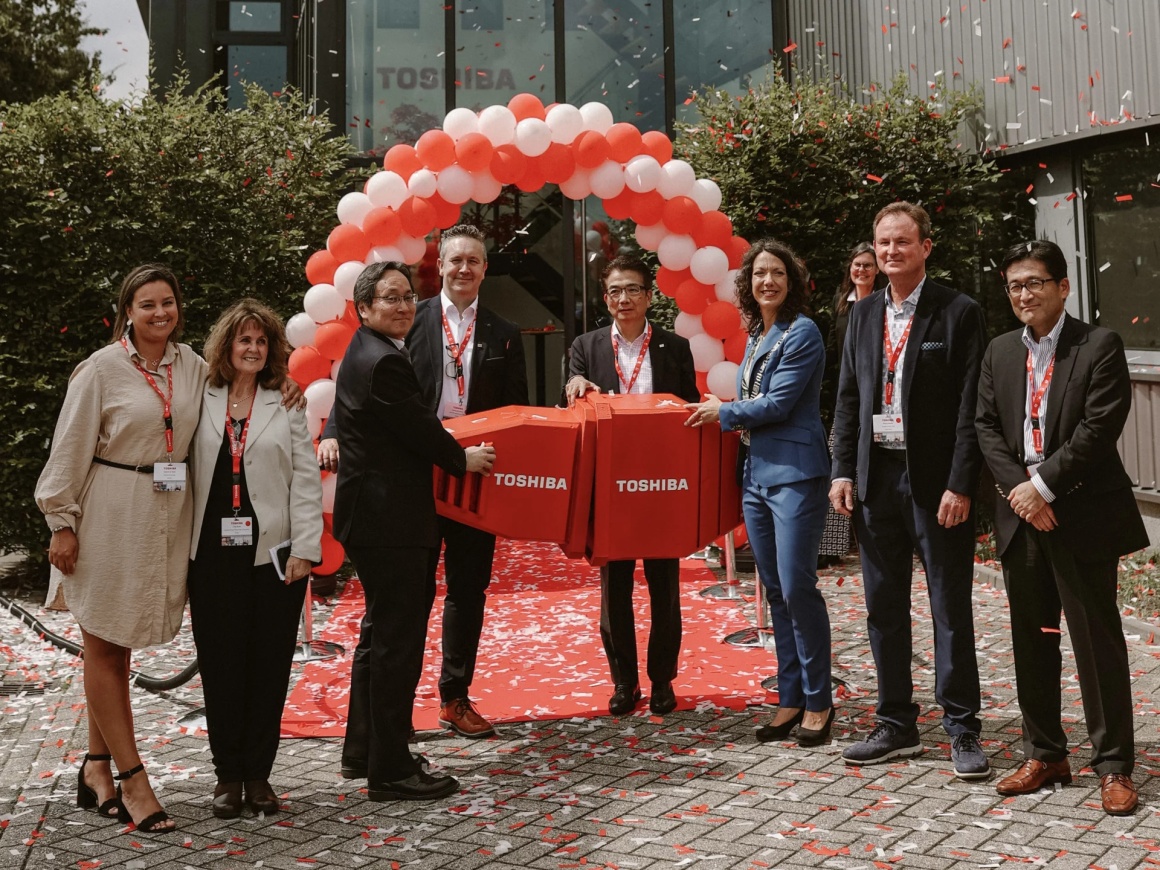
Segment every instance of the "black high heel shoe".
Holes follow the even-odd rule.
[[[98,814],[111,820],[118,818],[121,809],[120,804],[120,794],[119,789],[115,796],[103,802],[98,803],[98,796],[95,789],[88,785],[85,779],[85,765],[90,761],[111,761],[111,755],[107,754],[94,755],[86,753],[79,770],[76,803],[77,807],[86,810],[94,811]]]
[[[836,708],[831,706],[825,723],[822,728],[817,730],[799,727],[797,733],[797,742],[800,747],[813,747],[828,744],[831,738],[831,731],[836,713]]]
[[[800,724],[804,716],[804,708],[800,708],[792,718],[778,725],[770,724],[758,728],[756,732],[756,739],[761,742],[783,741],[796,726]]]
[[[168,833],[174,831],[176,827],[164,827],[164,822],[169,821],[170,817],[163,809],[152,813],[140,822],[135,822],[123,802],[120,785],[118,788],[118,798],[120,802],[118,820],[123,823],[133,822],[137,831],[145,833]],[[127,780],[144,770],[144,764],[142,763],[128,771],[118,774],[115,778],[118,782]]]

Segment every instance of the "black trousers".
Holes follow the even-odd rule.
[[[353,657],[347,728],[342,753],[345,762],[366,762],[370,784],[379,784],[405,779],[420,770],[407,746],[416,689],[421,676],[428,621],[435,594],[433,567],[439,551],[432,548],[372,548],[351,546],[347,549],[363,586],[366,606],[358,643]]]
[[[473,679],[483,623],[487,589],[491,580],[496,537],[491,534],[440,516],[439,526],[444,548],[443,556],[447,591],[444,603],[442,635],[442,666],[438,686],[443,703],[467,697]],[[436,566],[433,562],[430,568],[430,577],[433,585]]]
[[[218,560],[207,557],[191,562],[188,583],[191,618],[203,688],[209,741],[218,779],[224,782],[268,779],[275,760],[301,613],[308,580],[287,585],[278,579],[272,564],[228,572]]]
[[[634,686],[639,683],[635,624],[632,600],[636,560],[611,561],[601,568],[601,600],[600,633],[609,664],[612,683]],[[676,676],[682,637],[679,579],[679,559],[644,559],[643,564],[649,594],[651,621],[648,644],[647,673],[652,684],[671,682]]]
[[[1079,562],[1060,531],[1044,533],[1023,522],[1003,555],[1002,563],[1009,601],[1018,697],[1023,716],[1025,757],[1054,762],[1067,757],[1067,741],[1061,722],[1061,612],[1066,616],[1068,631],[1071,638],[1086,722],[1093,747],[1091,766],[1101,776],[1111,773],[1131,774],[1134,764],[1133,708],[1127,652],[1116,597],[1118,559]]]
[[[904,730],[914,727],[920,709],[913,699],[911,612],[913,554],[917,548],[926,572],[935,644],[935,696],[943,711],[943,726],[949,735],[980,731],[980,689],[975,647],[971,593],[973,578],[974,510],[966,521],[948,530],[937,523],[937,511],[929,511],[914,503],[903,455],[876,448],[871,458],[866,500],[855,507],[854,519],[862,562],[868,630],[878,677],[877,718]]]

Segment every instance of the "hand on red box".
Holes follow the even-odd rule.
[[[493,446],[486,444],[466,447],[467,471],[479,473],[485,476],[489,476],[496,457],[496,452]]]
[[[698,403],[690,403],[683,406],[690,411],[690,416],[685,422],[686,426],[698,427],[709,424],[716,424],[719,420],[719,411],[722,401],[711,393],[707,393],[705,401]]]

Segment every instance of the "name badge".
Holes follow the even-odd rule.
[[[221,528],[222,546],[230,547],[235,546],[247,546],[253,544],[253,518],[244,516],[221,518]]]
[[[154,467],[153,486],[154,491],[163,492],[171,492],[184,491],[186,487],[187,463],[155,463]]]
[[[449,419],[461,417],[465,414],[465,402],[458,399],[447,404],[444,413],[444,419]]]
[[[902,445],[905,441],[903,419],[901,415],[875,414],[872,419],[873,443],[888,446],[893,444]]]

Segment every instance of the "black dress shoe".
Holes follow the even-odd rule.
[[[609,712],[613,715],[623,715],[631,712],[642,697],[639,685],[632,685],[616,684],[614,693],[609,700],[608,706]]]
[[[280,803],[268,780],[255,780],[245,781],[245,802],[254,814],[262,814],[271,815],[280,811]]]
[[[800,725],[797,731],[797,742],[799,747],[813,747],[830,743],[831,730],[836,714],[836,708],[831,706],[826,721],[821,729],[810,729]]]
[[[459,782],[451,776],[434,776],[422,771],[404,779],[380,784],[369,784],[368,797],[371,801],[408,800],[417,801],[438,799],[452,794],[458,790]]]
[[[237,818],[241,815],[243,804],[243,788],[241,782],[219,782],[215,787],[212,808],[213,815],[220,819],[232,819]]]
[[[778,725],[771,724],[759,727],[756,732],[756,737],[759,742],[783,741],[791,732],[794,728],[800,724],[804,716],[804,708],[801,708],[792,718]]]
[[[663,716],[673,711],[677,704],[676,697],[671,682],[653,683],[649,702],[649,706],[652,713]]]

